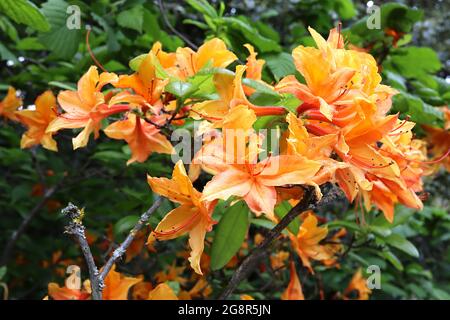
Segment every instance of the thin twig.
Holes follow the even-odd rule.
[[[103,284],[99,278],[99,272],[96,265],[85,234],[85,228],[82,222],[83,215],[83,211],[71,203],[69,203],[68,206],[61,211],[63,215],[67,216],[70,220],[68,225],[65,229],[65,233],[72,235],[76,240],[80,246],[84,257],[88,267],[90,281],[93,300],[102,300],[102,294]]]
[[[223,300],[228,298],[238,286],[242,280],[244,280],[256,266],[260,259],[265,255],[265,251],[269,246],[281,233],[289,224],[296,217],[301,213],[308,209],[314,198],[314,192],[309,188],[307,188],[301,201],[288,212],[274,228],[270,230],[265,238],[258,247],[253,250],[244,260],[234,273],[228,285],[222,293],[219,298]]]
[[[24,219],[16,231],[14,231],[9,240],[5,248],[0,262],[0,266],[2,265],[6,265],[9,261],[11,255],[16,243],[19,239],[30,223],[34,218],[41,210],[46,203],[49,198],[53,196],[53,195],[57,190],[61,184],[60,182],[52,187],[46,190],[42,198]]]
[[[114,264],[126,251],[133,241],[136,235],[147,223],[150,217],[158,208],[161,205],[162,199],[161,197],[158,197],[150,208],[145,212],[141,216],[138,222],[129,233],[127,237],[117,249],[115,249],[113,253],[102,269],[99,277],[102,282],[104,280]]]
[[[179,37],[189,46],[196,51],[198,48],[199,47],[192,42],[185,36],[174,28],[171,24],[167,16],[162,0],[158,0],[158,4],[160,9],[163,20],[166,25],[171,31],[173,33]]]
[[[130,232],[125,240],[114,251],[103,267],[100,273],[97,267],[85,235],[85,228],[82,223],[83,211],[74,205],[69,203],[67,207],[62,210],[63,215],[67,216],[70,220],[68,225],[65,229],[65,233],[72,235],[80,246],[88,268],[91,285],[92,298],[95,300],[102,300],[102,291],[104,287],[104,281],[110,271],[115,263],[126,251],[133,241],[136,235],[147,223],[150,217],[157,209],[161,204],[162,198],[158,197],[149,209],[142,214],[139,220]]]

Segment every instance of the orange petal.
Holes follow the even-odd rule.
[[[214,176],[205,186],[203,192],[202,200],[210,200],[220,199],[227,200],[231,196],[237,196],[242,197],[246,195],[250,190],[252,186],[249,174],[230,166],[229,169]]]
[[[149,292],[148,299],[149,300],[178,300],[178,298],[173,291],[167,284],[163,283],[159,284],[156,288]]]

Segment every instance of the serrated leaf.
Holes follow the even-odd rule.
[[[393,97],[393,106],[392,111],[397,111],[410,116],[411,120],[419,124],[434,124],[438,121],[443,121],[443,113],[438,109],[425,103],[419,98],[407,93],[403,92],[398,94]]]
[[[441,64],[439,58],[437,54],[433,49],[425,47],[418,47],[410,46],[410,47],[399,49],[392,54],[391,59],[392,64],[398,72],[398,73],[407,78],[419,78],[424,75],[437,72],[441,69]]]
[[[285,76],[295,74],[297,70],[294,64],[292,56],[285,52],[277,54],[265,55],[264,57],[267,66],[272,73],[276,81],[278,81]]]
[[[138,5],[131,8],[131,9],[120,12],[118,16],[117,17],[117,22],[120,26],[134,30],[140,33],[142,32],[143,25],[144,19],[144,10],[142,6]]]
[[[47,49],[51,50],[53,54],[59,58],[67,60],[73,57],[77,51],[82,37],[80,29],[68,29],[66,25],[67,19],[67,15],[66,11],[69,4],[62,0],[49,0],[42,5],[42,10],[50,23],[51,27],[49,32],[43,33],[39,36],[39,40]]]
[[[211,249],[211,261],[210,265],[212,270],[216,270],[220,269],[227,264],[240,248],[245,238],[249,225],[249,210],[244,201],[239,201],[239,202],[228,208],[221,219],[216,229],[214,238]]]
[[[17,23],[24,24],[36,30],[43,32],[50,30],[50,26],[46,18],[32,2],[24,0],[2,0],[0,3],[0,12],[5,14]]]

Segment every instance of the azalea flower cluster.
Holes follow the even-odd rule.
[[[317,198],[322,196],[320,186],[326,182],[336,183],[343,191],[349,201],[368,211],[374,206],[383,212],[387,220],[394,221],[394,205],[399,203],[420,210],[424,206],[418,194],[422,191],[423,164],[426,159],[425,143],[412,137],[413,122],[399,119],[399,114],[388,114],[395,90],[382,84],[375,59],[368,53],[345,49],[342,35],[334,28],[326,40],[309,28],[317,47],[298,46],[291,54],[300,76],[289,75],[274,84],[265,83],[261,78],[264,60],[258,58],[252,46],[246,44],[249,54],[245,65],[236,64],[237,56],[219,39],[209,40],[196,51],[182,47],[171,53],[164,52],[159,43],[137,61],[136,72],[130,75],[118,75],[106,72],[99,73],[94,65],[78,81],[77,90],[61,91],[56,99],[50,91],[37,97],[35,110],[15,111],[20,104],[12,91],[1,105],[0,112],[6,118],[20,121],[29,128],[22,138],[22,148],[41,143],[47,149],[58,150],[53,135],[63,129],[83,129],[73,140],[74,149],[86,146],[92,133],[96,139],[101,129],[109,138],[127,141],[132,155],[128,163],[146,161],[152,152],[174,154],[175,150],[165,133],[184,124],[186,117],[200,122],[201,133],[220,133],[207,136],[201,149],[195,155],[187,172],[183,161],[176,162],[172,178],[147,177],[152,191],[180,205],[167,214],[149,236],[149,241],[173,239],[188,233],[191,250],[189,261],[196,273],[201,274],[200,259],[203,253],[205,236],[217,222],[211,217],[218,200],[244,201],[253,214],[278,222],[273,210],[281,202],[287,200],[294,205],[302,198],[304,185],[314,187]],[[309,259],[330,263],[339,248],[318,244],[327,234],[327,229],[317,227],[317,218],[312,214],[304,216],[298,235],[291,235],[292,244],[305,266],[313,272]],[[223,70],[212,75],[215,93],[202,98],[177,96],[169,87],[174,83],[182,86],[207,69]],[[260,116],[277,116],[282,123],[277,129],[281,133],[279,154],[268,153],[262,148],[265,137],[252,129]],[[249,98],[259,86],[277,93],[295,96],[300,102],[295,113],[282,106],[262,106],[254,104]],[[193,183],[203,171],[213,176],[201,191],[194,188]],[[234,72],[224,70],[234,66]],[[103,128],[104,119],[110,120]]]

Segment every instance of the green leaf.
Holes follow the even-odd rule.
[[[199,21],[190,19],[184,19],[183,22],[184,24],[188,24],[193,25],[201,29],[206,30],[208,29],[208,25]]]
[[[102,17],[94,13],[91,13],[92,18],[103,28],[107,36],[107,41],[106,41],[109,52],[110,51],[116,52],[116,51],[120,50],[121,46],[117,38],[116,30],[112,28],[106,20]]]
[[[174,81],[165,86],[165,91],[166,91],[180,98],[184,98],[188,97],[189,94],[194,92],[196,89],[191,83],[180,81]]]
[[[281,96],[280,95],[276,95],[260,92],[255,92],[249,97],[249,101],[253,104],[259,106],[273,106],[279,103],[281,98]]]
[[[147,34],[151,35],[154,41],[155,40],[159,40],[161,37],[162,31],[158,21],[158,16],[154,14],[150,11],[144,8],[143,13],[143,23],[142,28],[145,32]]]
[[[274,209],[275,213],[281,220],[292,208],[288,201],[283,201]],[[287,227],[290,232],[296,235],[297,235],[300,227],[300,222],[298,217],[296,217]]]
[[[390,262],[397,270],[402,271],[403,271],[404,268],[402,263],[401,262],[398,258],[398,257],[394,255],[391,251],[387,250],[381,252],[380,255]]]
[[[385,240],[387,244],[400,250],[413,257],[417,258],[419,257],[419,253],[417,249],[412,243],[402,236],[398,234],[392,234],[385,238]]]
[[[137,71],[138,70],[140,65],[145,58],[146,58],[147,54],[142,54],[138,56],[137,56],[129,61],[129,66],[133,71]]]
[[[295,74],[297,71],[295,66],[291,55],[285,52],[276,54],[266,55],[264,57],[267,66],[272,73],[276,81],[278,81],[285,76]]]
[[[75,91],[77,90],[75,85],[61,82],[57,81],[51,81],[47,84],[50,86],[52,86],[63,89]]]
[[[391,235],[392,232],[390,228],[388,227],[384,227],[372,225],[368,226],[369,230],[375,234],[383,238],[388,236]]]
[[[51,25],[50,31],[40,35],[39,40],[46,48],[50,49],[55,56],[64,60],[68,60],[74,56],[78,49],[82,37],[81,30],[77,29],[68,29],[66,25],[67,15],[66,11],[69,4],[62,0],[49,0],[42,5],[42,10]]]
[[[279,100],[281,99],[281,95],[277,92],[267,85],[255,80],[247,78],[244,78],[242,81],[243,84],[252,88],[256,90],[255,94],[256,93],[263,94],[267,96],[272,96],[277,99]]]
[[[142,54],[134,58],[129,61],[129,67],[134,71],[138,71],[139,68],[142,62],[147,56],[149,54]],[[156,76],[159,78],[168,78],[169,76],[165,70],[163,68],[159,62],[160,61],[153,56],[152,63],[153,63],[156,70]]]
[[[425,103],[419,98],[408,93],[403,92],[398,94],[393,97],[393,106],[392,111],[397,111],[410,116],[411,120],[419,124],[434,124],[438,122],[443,120],[443,113],[438,109]]]
[[[11,60],[16,63],[18,62],[18,61],[15,55],[7,48],[1,43],[0,44],[0,54],[1,60]]]
[[[398,72],[398,73],[407,78],[419,78],[425,75],[435,73],[441,69],[441,64],[436,52],[433,49],[425,47],[416,47],[413,46],[399,49],[392,54],[391,59],[391,63]]]
[[[245,17],[240,17],[241,19],[234,17],[226,17],[222,18],[222,19],[228,26],[236,31],[241,33],[248,41],[256,47],[258,51],[262,53],[271,52],[281,52],[281,46],[275,41],[269,38],[265,37],[259,33],[257,28],[253,27],[250,22],[244,21]]]
[[[268,229],[272,229],[275,227],[275,223],[269,220],[261,218],[255,218],[250,220],[251,224],[252,224],[256,226],[261,227]]]
[[[335,9],[341,19],[346,20],[353,18],[357,13],[357,12],[353,3],[352,0],[338,0],[334,1]]]
[[[21,50],[29,51],[34,50],[39,51],[44,50],[46,49],[44,45],[42,45],[36,37],[28,37],[19,40],[16,45],[16,49]]]
[[[127,157],[124,153],[116,151],[110,150],[107,150],[103,151],[99,151],[95,153],[92,157],[92,159],[101,160],[99,161],[108,162],[122,162],[127,159]]]
[[[361,232],[362,230],[361,226],[356,223],[351,221],[339,220],[334,220],[336,221],[332,221],[326,224],[328,228],[328,229],[332,229],[341,228],[343,227],[356,232]]]
[[[186,0],[187,3],[193,8],[199,12],[212,18],[216,18],[219,16],[218,15],[214,7],[209,4],[208,1],[204,0]]]
[[[136,224],[138,221],[140,217],[137,215],[130,215],[120,219],[120,220],[115,223],[113,230],[115,235],[117,236],[125,233],[130,231]]]
[[[0,280],[2,280],[5,275],[7,271],[7,267],[6,266],[2,266],[1,268],[0,266]]]
[[[239,201],[239,202],[228,208],[221,219],[216,229],[214,238],[211,249],[211,263],[210,265],[212,270],[216,270],[220,269],[228,263],[230,259],[234,256],[241,246],[245,238],[249,225],[249,211],[244,201]]]
[[[18,33],[15,27],[11,21],[5,16],[1,16],[0,14],[0,30],[6,35],[13,41],[16,42],[19,40],[18,37]]]
[[[142,33],[143,24],[144,20],[144,10],[142,6],[141,5],[137,5],[132,8],[131,9],[120,12],[118,16],[117,17],[117,23],[122,27],[131,29],[136,31],[140,33]]]
[[[180,291],[181,287],[180,289],[180,283],[177,281],[166,281],[166,283],[173,291],[175,295],[178,295]]]
[[[413,8],[411,8],[403,4],[391,2],[392,3],[387,3],[381,6],[381,25],[382,29],[389,28],[402,32],[406,33],[410,32],[415,22],[420,21],[423,16],[423,11]]]
[[[32,2],[24,0],[0,0],[0,12],[5,14],[17,23],[26,25],[38,31],[45,32],[49,30],[50,26],[46,18]]]

